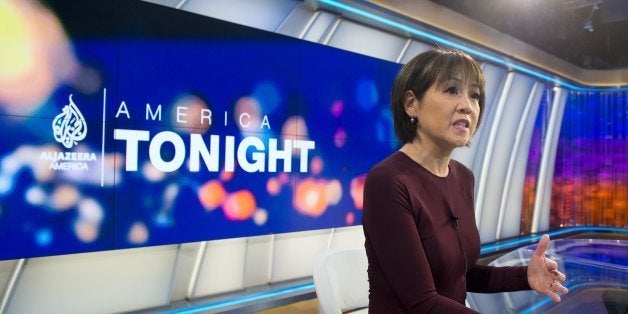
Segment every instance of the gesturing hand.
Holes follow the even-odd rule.
[[[539,293],[546,294],[556,302],[560,302],[561,300],[557,293],[568,293],[568,289],[561,284],[567,279],[565,275],[558,271],[557,263],[545,257],[545,253],[549,245],[550,240],[549,235],[545,234],[541,239],[536,249],[531,258],[528,266],[527,275],[529,284],[532,289]]]

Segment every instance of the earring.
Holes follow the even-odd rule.
[[[414,116],[410,118],[410,122],[413,124],[414,124],[416,120],[416,116],[415,118]]]

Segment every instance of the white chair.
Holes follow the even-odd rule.
[[[321,313],[328,314],[337,314],[349,312],[354,313],[368,313],[368,293],[369,288],[367,270],[368,263],[364,248],[355,248],[353,249],[341,249],[333,250],[320,254],[317,258],[314,265],[313,276],[320,309]]]

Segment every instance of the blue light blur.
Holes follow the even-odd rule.
[[[184,309],[164,312],[166,313],[179,314],[197,313],[203,311],[207,311],[219,309],[237,305],[242,305],[246,303],[285,295],[300,292],[304,292],[309,290],[313,291],[314,287],[313,282],[291,287],[267,293],[260,293],[237,298],[230,299],[226,301],[221,301]]]

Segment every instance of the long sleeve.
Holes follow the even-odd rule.
[[[527,266],[511,266],[499,267],[476,265],[467,271],[467,290],[471,292],[488,293],[527,290],[531,290],[527,278]]]
[[[422,313],[475,313],[458,301],[443,296],[438,293],[427,256],[417,229],[416,217],[414,217],[412,200],[405,185],[399,181],[397,177],[382,168],[370,172],[365,182],[363,224],[365,233],[367,253],[369,257],[369,275],[371,294],[369,309],[370,313],[390,313],[399,312]]]

